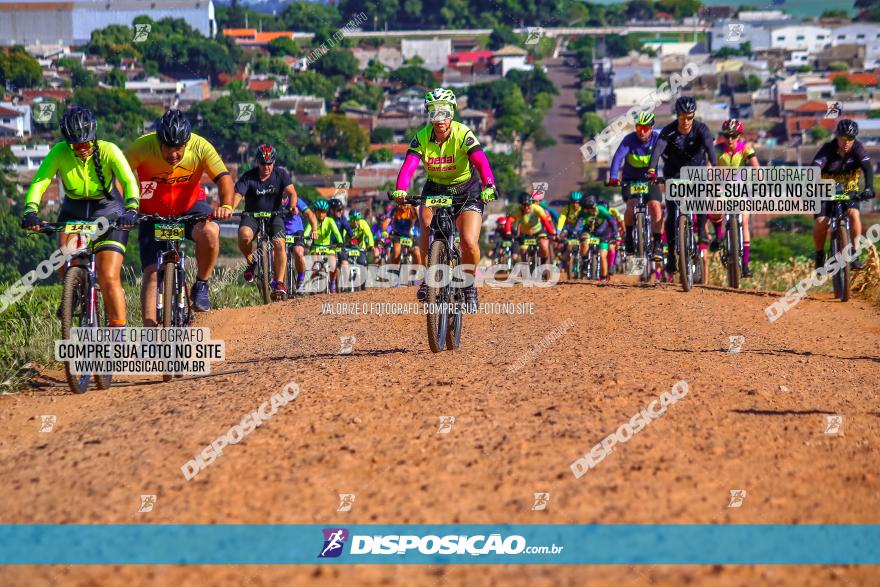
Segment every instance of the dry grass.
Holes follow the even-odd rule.
[[[872,245],[868,252],[868,256],[862,271],[856,272],[852,279],[851,285],[853,293],[871,302],[876,305],[880,306],[880,257],[876,248]]]

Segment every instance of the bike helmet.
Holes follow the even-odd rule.
[[[518,203],[522,205],[528,204],[532,204],[533,200],[532,195],[526,192],[522,192],[518,197]]]
[[[655,116],[653,112],[648,111],[644,111],[639,113],[635,117],[635,124],[645,126],[654,126],[655,122]]]
[[[274,163],[276,159],[276,151],[273,146],[266,144],[261,144],[257,149],[257,162],[264,165],[270,165]]]
[[[695,113],[697,108],[696,100],[692,97],[686,96],[682,96],[677,99],[674,106],[674,110],[676,114],[689,113]]]
[[[343,210],[344,206],[342,202],[338,198],[334,198],[329,201],[329,210],[334,212]]]
[[[313,207],[315,211],[320,211],[327,212],[329,209],[329,202],[325,199],[322,198],[315,201]]]
[[[582,205],[586,208],[595,208],[597,205],[597,200],[594,195],[590,195],[583,198]]]
[[[744,126],[742,122],[737,119],[733,118],[724,121],[721,128],[721,134],[725,136],[737,136],[743,134],[744,130]]]
[[[835,132],[837,136],[847,136],[854,137],[858,136],[859,130],[857,123],[850,119],[844,119],[838,122]]]
[[[428,111],[430,105],[437,103],[449,103],[454,109],[456,106],[456,96],[452,91],[444,88],[438,88],[426,93],[424,97],[425,110]]]
[[[582,200],[583,196],[582,192],[576,191],[572,191],[570,194],[569,198],[569,202],[576,203],[574,202],[579,202]]]
[[[95,116],[89,109],[78,106],[73,106],[64,113],[60,122],[60,128],[66,142],[72,145],[95,141],[96,134],[97,122]]]
[[[186,118],[180,110],[168,110],[159,121],[156,132],[158,139],[160,143],[169,146],[178,147],[184,145],[190,140],[191,134],[191,124]]]
[[[601,199],[600,198],[597,202],[597,205],[602,207],[609,208],[609,204],[607,200]]]
[[[498,217],[496,221],[497,226],[498,225],[506,225],[508,220],[507,216],[501,215],[503,216]]]
[[[360,212],[356,210],[350,210],[348,216],[350,221],[355,221],[359,220],[363,218],[363,214]]]

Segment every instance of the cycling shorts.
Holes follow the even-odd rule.
[[[469,180],[461,184],[450,186],[444,186],[427,180],[422,191],[422,196],[445,195],[448,193],[450,188],[455,190],[453,197],[453,213],[455,217],[466,211],[474,211],[483,214],[484,210],[484,204],[480,196],[481,190],[481,184],[478,177],[472,176]]]
[[[142,270],[149,266],[157,263],[158,259],[158,255],[161,248],[159,242],[155,240],[154,231],[155,222],[146,222],[139,225],[138,236],[138,242],[140,250],[140,259]],[[203,200],[197,200],[193,206],[182,214],[213,214],[213,210],[209,204]],[[185,224],[185,238],[189,240],[194,240],[192,235],[193,229],[198,223],[194,221],[187,221]],[[210,221],[219,224],[217,220],[212,218]]]
[[[649,183],[647,201],[662,202],[662,196],[659,184],[655,183]],[[631,194],[631,185],[624,185],[622,188],[622,197],[624,201],[628,201],[634,198],[639,198],[641,194]]]
[[[820,207],[820,213],[814,214],[814,218],[825,217],[830,218],[833,213],[833,209],[834,201],[822,201]],[[846,212],[851,209],[860,210],[860,201],[856,200],[843,201],[843,207]]]
[[[56,222],[61,223],[73,221],[95,220],[100,217],[104,217],[111,223],[117,220],[124,210],[122,197],[117,195],[112,201],[105,198],[97,199],[78,199],[65,198]],[[92,249],[95,253],[102,251],[116,251],[124,255],[129,236],[129,230],[112,229],[99,236],[94,240]]]
[[[274,212],[270,220],[270,228],[272,238],[283,238],[286,233],[285,221],[281,212]],[[239,229],[246,227],[250,229],[255,237],[256,236],[260,222],[252,216],[250,212],[242,212],[240,219]]]

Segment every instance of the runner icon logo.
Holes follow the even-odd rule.
[[[534,511],[538,511],[545,510],[549,501],[550,497],[549,493],[545,492],[535,492],[534,495],[534,503],[531,509]]]
[[[825,415],[825,428],[824,433],[828,435],[834,435],[842,433],[843,421],[843,416],[839,415]]]
[[[729,336],[729,340],[728,353],[740,353],[745,339],[745,337],[741,335],[734,335]]]
[[[350,355],[353,351],[353,347],[356,341],[356,336],[340,336],[340,355]]]
[[[57,420],[56,415],[41,415],[41,423],[39,431],[42,432],[51,432]]]
[[[734,489],[730,491],[730,499],[728,504],[728,508],[737,508],[741,507],[747,494],[746,490]]]
[[[455,416],[440,416],[439,419],[440,424],[437,434],[447,434],[450,432],[455,421]]]
[[[156,502],[156,495],[141,495],[141,504],[138,512],[151,512]]]
[[[342,554],[344,545],[349,536],[349,530],[342,528],[326,528],[322,530],[324,536],[323,547],[318,558],[334,558],[338,557]]]
[[[353,504],[355,500],[355,494],[339,494],[340,504],[337,510],[339,512],[346,512],[351,511]]]

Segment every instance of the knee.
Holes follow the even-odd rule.
[[[214,222],[205,222],[199,231],[197,238],[200,238],[203,242],[207,242],[211,244],[219,244],[219,235],[220,229],[218,224]]]
[[[108,268],[102,268],[104,267],[98,269],[97,276],[100,287],[104,290],[116,289],[116,288],[121,287],[121,281],[119,271],[114,271]]]

